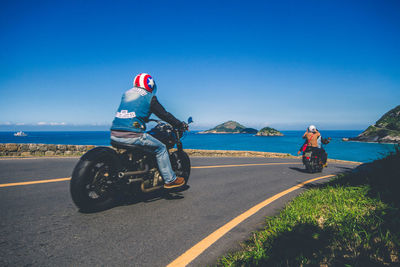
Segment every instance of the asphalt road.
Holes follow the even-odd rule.
[[[69,181],[7,187],[0,187],[0,266],[79,266],[98,265],[161,266],[165,266],[218,228],[255,205],[272,196],[310,178],[347,171],[356,166],[349,164],[332,164],[321,174],[309,174],[304,172],[299,160],[285,159],[240,158],[192,158],[192,166],[229,165],[285,162],[290,164],[278,165],[235,166],[219,168],[193,168],[189,183],[190,188],[183,192],[172,194],[156,194],[146,199],[126,203],[108,210],[96,213],[86,214],[78,212],[69,195]],[[0,184],[69,177],[78,159],[73,158],[55,159],[42,159],[28,159],[0,160]],[[223,254],[239,247],[239,243],[247,238],[252,231],[262,227],[265,216],[275,214],[289,200],[302,191],[298,190],[277,200],[234,228],[191,262],[190,266],[204,266],[215,263],[216,259]]]

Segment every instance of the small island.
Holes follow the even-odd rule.
[[[258,132],[257,130],[252,128],[248,128],[242,125],[235,121],[227,121],[211,129],[204,131],[198,133],[201,134],[255,134]]]
[[[265,127],[263,128],[259,131],[257,132],[256,136],[284,136],[284,134],[283,134],[279,131],[273,128],[269,127]]]
[[[384,114],[374,125],[369,126],[366,130],[356,137],[347,139],[350,141],[371,142],[386,143],[400,143],[400,105]]]

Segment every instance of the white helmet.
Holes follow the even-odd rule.
[[[311,124],[308,128],[309,131],[315,133],[317,129],[316,130],[316,126],[312,125]]]

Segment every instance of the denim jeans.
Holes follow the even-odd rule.
[[[157,139],[147,133],[143,133],[142,137],[128,138],[122,138],[111,136],[111,139],[118,142],[136,145],[143,146],[145,150],[155,154],[160,173],[163,178],[165,183],[170,183],[176,180],[176,176],[172,169],[170,161],[168,152],[165,145]]]

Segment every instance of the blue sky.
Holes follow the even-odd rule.
[[[384,113],[400,104],[400,1],[395,1],[0,1],[0,130],[35,129],[107,129],[113,118],[123,92],[132,87],[133,78],[140,72],[150,73],[157,82],[159,101],[172,113],[182,120],[192,115],[195,121],[193,129],[205,129],[228,120],[235,120],[249,127],[260,128],[267,125],[280,129],[302,129],[312,122],[322,129],[362,129],[375,122]]]

